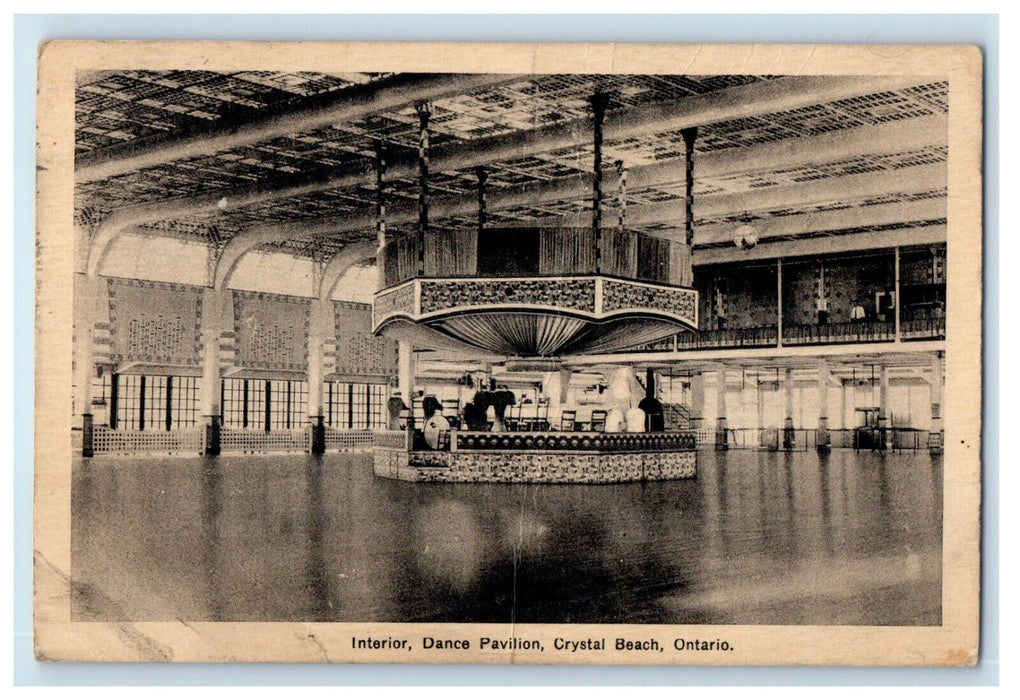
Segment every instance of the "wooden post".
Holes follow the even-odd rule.
[[[934,456],[942,454],[943,450],[943,421],[942,416],[944,359],[941,353],[936,353],[932,356],[931,367],[930,391],[931,421],[928,444],[930,454]]]
[[[597,91],[590,99],[594,114],[594,127],[593,142],[594,148],[593,177],[592,224],[595,246],[595,272],[600,274],[602,267],[602,243],[601,236],[603,185],[602,163],[603,131],[605,113],[609,100],[608,95]]]
[[[419,118],[418,164],[419,169],[418,228],[417,234],[418,242],[418,276],[424,276],[425,249],[426,235],[429,223],[428,179],[430,146],[429,139],[429,122],[432,112],[432,106],[428,103],[421,103],[415,107]]]
[[[831,448],[828,417],[828,392],[830,377],[830,370],[828,362],[825,358],[820,358],[818,364],[818,380],[817,384],[818,390],[819,413],[816,444],[816,448],[819,453],[825,454],[829,452]]]
[[[386,166],[385,149],[381,139],[374,140],[375,160],[376,227],[378,243],[376,261],[379,279],[378,289],[384,289],[387,285],[386,271],[387,245],[386,222],[385,183]]]
[[[726,405],[726,389],[727,379],[726,366],[723,364],[718,364],[716,371],[716,451],[724,451],[728,450],[727,428]]]
[[[203,290],[201,332],[203,347],[203,369],[201,391],[201,414],[206,433],[204,454],[214,456],[220,453],[221,382],[220,359],[219,359],[222,317],[225,305],[225,291],[206,286]]]
[[[777,347],[783,347],[783,300],[782,259],[777,257]]]

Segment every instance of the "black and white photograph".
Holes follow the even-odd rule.
[[[36,614],[39,658],[115,660],[699,664],[800,663],[968,665],[977,660],[981,303],[981,54],[967,47],[787,47],[771,56],[769,47],[591,46],[292,45],[59,42],[43,47],[40,60],[39,317]]]

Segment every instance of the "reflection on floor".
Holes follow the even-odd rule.
[[[812,453],[700,452],[697,480],[607,485],[410,484],[373,477],[370,455],[224,457],[211,459],[94,459],[74,464],[72,503],[73,619],[82,620],[598,622],[762,624],[939,625],[941,618],[942,463],[924,454],[867,454],[838,449],[825,459]]]

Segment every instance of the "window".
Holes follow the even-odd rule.
[[[331,382],[324,385],[325,421],[327,425],[339,429],[361,430],[383,428],[387,422],[387,384],[348,383],[344,382]]]
[[[199,378],[192,377],[146,375],[114,375],[114,384],[111,388],[111,428],[127,430],[173,430],[197,426],[199,415]]]
[[[307,412],[308,396],[307,383],[302,381],[241,379],[224,379],[222,383],[222,419],[224,427],[260,430],[301,430],[307,423]]]

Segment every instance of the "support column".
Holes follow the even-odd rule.
[[[936,353],[932,358],[930,387],[931,423],[928,442],[930,455],[941,455],[944,449],[942,408],[944,392],[943,388],[944,360],[942,353]]]
[[[693,274],[691,265],[693,249],[694,193],[694,146],[698,131],[696,126],[681,130],[681,134],[685,148],[685,234],[686,258],[687,262],[684,269],[684,277],[681,282],[685,287],[693,284]]]
[[[406,406],[411,407],[411,402],[414,384],[414,359],[413,346],[410,342],[398,341],[398,390],[401,398],[404,402]]]
[[[689,412],[692,429],[700,429],[702,426],[704,407],[704,378],[702,373],[698,372],[691,375],[690,382],[690,408]]]
[[[901,270],[900,247],[896,246],[894,256],[894,342],[899,343],[901,340],[901,305],[900,298],[901,276]]]
[[[617,160],[616,165],[618,173],[618,227],[621,232],[625,229],[626,217],[626,206],[627,202],[626,198],[627,178],[628,172],[623,160]]]
[[[785,380],[784,384],[785,396],[785,416],[783,432],[783,448],[790,451],[795,445],[795,434],[793,416],[793,400],[794,396],[793,375],[793,369],[788,367],[785,371]]]
[[[760,374],[756,374],[756,392],[757,414],[757,427],[760,432],[764,431],[765,425],[765,393],[763,389],[763,385]]]
[[[878,445],[879,449],[884,450],[888,449],[890,441],[889,438],[889,429],[891,426],[891,420],[888,407],[889,383],[888,370],[887,366],[882,365],[880,370],[879,385],[879,417],[878,422],[879,426]]]
[[[483,166],[476,167],[477,184],[478,228],[479,235],[482,233],[487,223],[487,171]]]
[[[333,335],[334,320],[331,301],[314,298],[311,302],[309,325],[307,378],[308,382],[308,412],[310,431],[309,439],[310,451],[314,454],[322,454],[325,450],[325,433],[323,391],[323,350],[325,339]]]
[[[82,427],[82,454],[85,458],[94,456],[94,427],[92,409],[92,384],[95,371],[94,338],[94,329],[101,296],[102,279],[79,272],[75,275],[74,316],[74,345],[75,359],[74,371],[75,393],[74,411]]]
[[[727,382],[725,365],[720,364],[716,371],[716,440],[715,442],[717,451],[723,451],[728,450],[726,406],[726,390]]]
[[[430,144],[429,133],[429,122],[432,112],[432,107],[428,102],[417,105],[416,109],[419,119],[419,142],[418,146],[419,186],[418,212],[419,216],[417,236],[418,236],[418,276],[424,275],[426,233],[429,225],[429,196],[428,183]]]
[[[593,179],[592,224],[595,246],[595,272],[599,273],[602,268],[602,242],[601,237],[602,219],[603,183],[602,163],[603,159],[603,129],[605,112],[609,102],[609,96],[597,91],[590,99],[594,115],[594,125],[593,142],[594,148]]]
[[[376,257],[376,263],[378,270],[378,282],[377,289],[383,289],[387,286],[386,279],[386,249],[387,245],[385,191],[385,176],[387,164],[385,157],[385,150],[382,140],[374,140],[376,185],[376,224],[378,251]]]
[[[831,451],[831,443],[829,431],[828,408],[828,392],[831,373],[827,359],[821,358],[818,364],[818,391],[819,413],[816,443],[816,448],[819,453],[826,454]]]
[[[205,455],[214,456],[220,454],[221,414],[220,402],[221,398],[220,345],[222,329],[222,318],[225,305],[223,296],[226,292],[207,286],[203,291],[202,313],[203,371],[200,397],[201,401],[200,410],[205,431]]]
[[[783,278],[782,259],[777,257],[777,347],[783,347]]]

